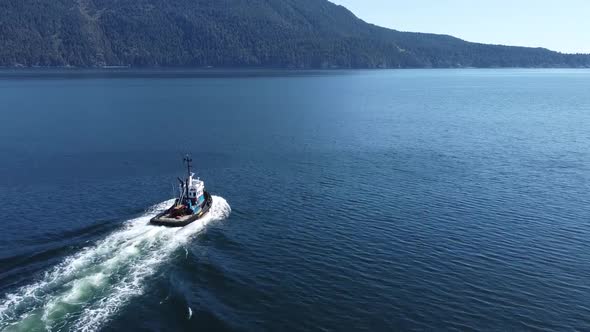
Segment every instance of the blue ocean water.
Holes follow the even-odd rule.
[[[292,72],[270,71],[1,71],[0,81],[0,331],[130,330],[159,331],[219,330],[234,331],[549,330],[588,330],[590,325],[590,73],[586,70],[432,70]],[[152,227],[146,221],[173,198],[175,179],[183,174],[182,155],[191,152],[198,172],[215,198],[210,218],[181,230]]]

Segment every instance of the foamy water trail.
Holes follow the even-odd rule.
[[[155,273],[160,265],[172,256],[170,255],[203,229],[209,222],[227,218],[232,210],[222,197],[213,196],[213,203],[208,215],[182,228],[167,228],[148,225],[148,221],[158,213],[172,204],[173,200],[163,202],[153,207],[141,217],[126,222],[124,227],[77,254],[70,257],[47,273],[38,282],[24,287],[2,299],[0,303],[0,330],[13,331],[46,330],[50,331],[66,329],[71,330],[94,331],[99,329],[132,298],[141,294],[145,289],[145,279]]]

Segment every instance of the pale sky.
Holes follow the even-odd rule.
[[[590,0],[470,0],[329,0],[335,3],[345,6],[360,18],[370,23],[403,31],[426,32],[452,35],[469,41],[496,44],[538,47],[543,47],[567,53],[590,53]]]

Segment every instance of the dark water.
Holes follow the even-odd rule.
[[[590,71],[548,70],[410,70],[404,71],[312,72],[1,72],[0,81],[0,330],[134,330],[157,331],[221,330],[262,331],[519,330],[590,330]],[[182,175],[181,155],[191,151],[200,175],[215,196],[214,210],[207,220],[181,231],[147,226],[146,221],[171,198],[176,176]]]

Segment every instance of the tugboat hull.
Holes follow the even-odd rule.
[[[174,227],[183,227],[201,218],[207,214],[211,207],[212,203],[212,198],[210,194],[205,191],[204,194],[205,198],[205,202],[200,212],[196,214],[187,215],[180,217],[171,217],[170,215],[172,208],[169,209],[159,214],[150,220],[150,224],[159,226]]]

